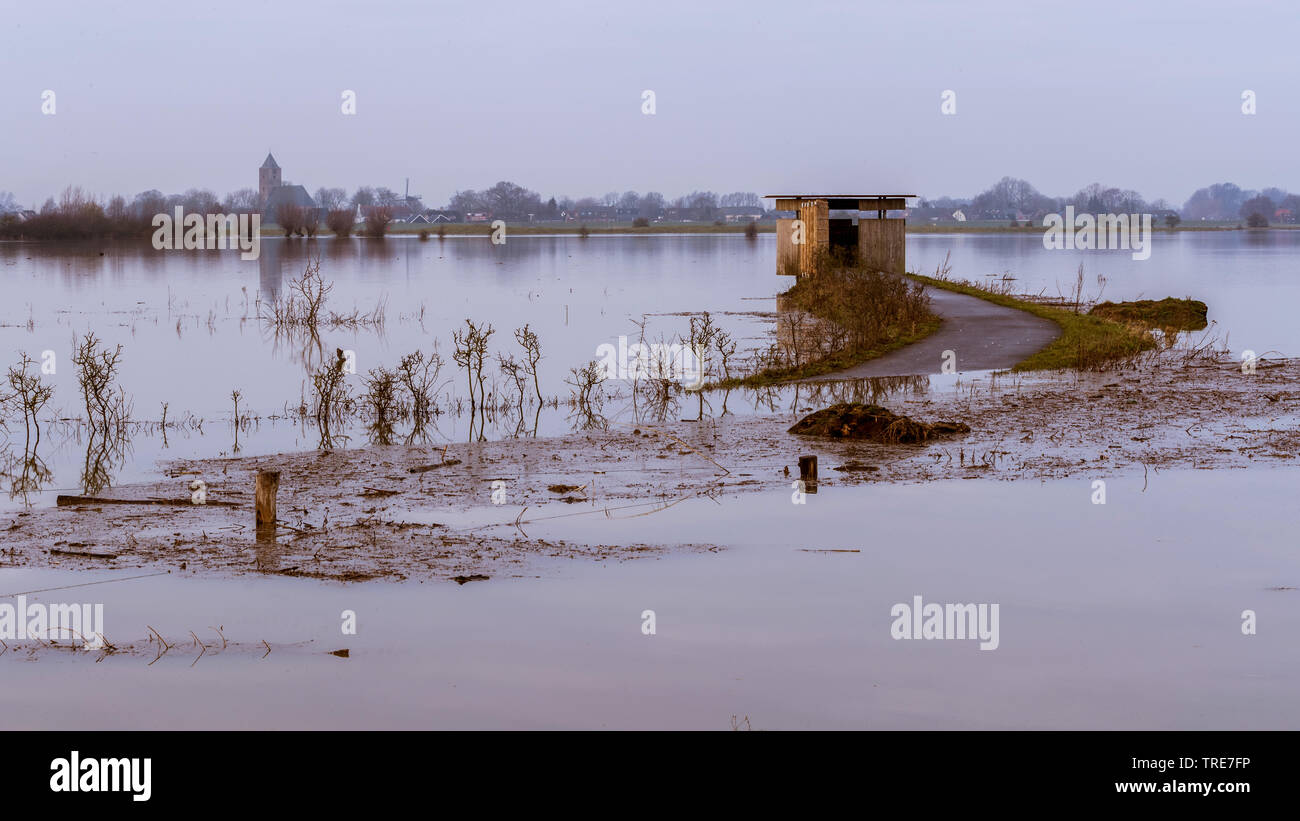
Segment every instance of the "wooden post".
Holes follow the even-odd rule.
[[[277,516],[276,501],[280,475],[279,471],[264,470],[257,473],[255,489],[255,522],[257,531],[274,530]]]
[[[808,455],[799,457],[800,478],[807,489],[815,489],[817,482],[817,455]]]

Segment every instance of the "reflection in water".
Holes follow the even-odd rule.
[[[820,382],[801,382],[783,386],[766,386],[746,389],[755,412],[775,413],[780,408],[795,416],[810,408],[818,409],[841,403],[856,403],[874,405],[886,405],[892,396],[908,391],[919,397],[929,390],[930,382],[928,375],[911,376],[891,376]]]
[[[281,265],[282,252],[284,245],[282,241],[271,239],[263,239],[260,244],[260,249],[258,261],[259,271],[259,299],[273,300],[279,296],[283,280]]]
[[[39,415],[53,394],[54,387],[43,382],[41,375],[33,370],[36,363],[24,352],[20,352],[20,362],[9,368],[6,376],[7,388],[12,392],[0,397],[0,428],[7,434],[5,419],[22,414],[24,426],[24,444],[21,458],[7,450],[4,455],[5,475],[10,479],[10,500],[22,495],[25,506],[31,504],[27,494],[40,491],[43,484],[50,480],[51,472],[37,454],[41,438]],[[19,463],[22,467],[15,473],[14,467]]]
[[[258,571],[275,573],[280,570],[283,553],[275,535],[274,528],[263,528],[257,531],[255,538],[255,566]]]
[[[133,462],[111,471],[114,484],[154,475],[155,456],[210,458],[230,449],[229,430],[212,437],[179,420],[228,418],[232,386],[243,390],[254,417],[294,419],[237,432],[241,454],[282,452],[316,445],[309,374],[331,361],[336,348],[355,351],[358,371],[395,366],[407,352],[437,350],[467,318],[505,330],[531,324],[546,348],[539,375],[545,410],[531,399],[523,410],[475,419],[473,438],[566,433],[575,420],[553,403],[570,366],[588,361],[602,344],[616,342],[637,317],[654,316],[654,333],[673,338],[687,332],[685,312],[709,309],[746,350],[775,342],[771,297],[791,283],[771,274],[776,240],[768,234],[751,243],[737,235],[687,235],[560,237],[511,235],[507,245],[494,245],[485,237],[454,237],[426,242],[395,235],[384,240],[264,238],[258,261],[241,261],[237,251],[155,251],[148,242],[0,243],[0,265],[12,287],[0,309],[0,349],[40,349],[59,342],[39,342],[60,328],[103,335],[108,346],[125,345],[122,379],[139,406],[156,410],[171,402],[160,437],[136,440]],[[918,270],[931,270],[950,253],[954,274],[980,280],[988,272],[1011,271],[1021,291],[1054,293],[1070,283],[1080,262],[1108,278],[1108,300],[1187,295],[1206,301],[1219,332],[1239,338],[1246,327],[1253,350],[1300,351],[1300,329],[1290,309],[1300,297],[1300,280],[1286,275],[1300,257],[1300,231],[1164,232],[1153,237],[1155,264],[1133,261],[1127,252],[1049,252],[1034,238],[1015,235],[911,235],[906,254]],[[311,258],[320,258],[334,308],[366,310],[390,296],[393,320],[382,336],[368,328],[330,327],[290,339],[259,328],[254,305],[283,296]],[[706,414],[788,413],[811,402],[882,401],[890,386],[870,382],[798,388],[761,388],[707,396]],[[645,386],[598,413],[617,423],[696,417],[698,398]],[[100,481],[114,449],[98,436],[87,460],[82,438],[61,449],[43,441],[39,451],[60,487],[75,487],[80,472]],[[467,413],[457,418],[455,400],[439,398],[441,434],[416,431],[408,418],[399,418],[392,441],[464,440]],[[70,408],[79,391],[71,367],[50,380]],[[352,415],[345,433],[365,442],[367,422]],[[13,476],[23,476],[23,447],[14,442]],[[516,350],[505,338],[488,355]]]
[[[114,471],[124,465],[131,452],[130,443],[125,424],[107,432],[93,425],[87,428],[88,434],[86,449],[80,481],[84,495],[94,496],[111,486]]]
[[[3,474],[9,484],[9,498],[13,500],[21,497],[25,506],[31,505],[30,494],[39,494],[52,480],[52,473],[38,455],[34,444],[29,448],[26,443],[21,457],[15,450],[6,450],[3,455]]]
[[[795,386],[791,410],[798,411],[801,402],[820,407],[843,403],[856,403],[872,405],[886,404],[891,396],[909,391],[916,396],[924,395],[929,387],[929,377],[922,375],[912,376],[893,376],[871,377],[859,379],[802,383]]]

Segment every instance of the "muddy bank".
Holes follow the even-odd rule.
[[[539,560],[556,557],[608,562],[653,557],[668,545],[584,545],[531,538],[528,523],[561,516],[647,515],[683,499],[707,494],[768,493],[785,502],[800,454],[820,455],[823,486],[953,479],[1053,479],[1080,475],[1095,478],[1176,468],[1228,469],[1293,464],[1300,446],[1300,360],[1263,362],[1248,376],[1228,357],[1192,359],[1173,353],[1147,359],[1139,369],[1085,375],[988,376],[943,390],[909,388],[881,399],[867,383],[843,382],[798,386],[781,395],[785,408],[767,415],[632,425],[559,437],[425,447],[394,446],[235,459],[187,460],[168,463],[155,483],[114,488],[111,497],[187,499],[194,479],[205,482],[208,500],[234,506],[78,504],[6,515],[0,522],[0,565],[87,568],[164,567],[176,572],[279,573],[345,581],[412,577],[474,582],[504,575],[537,575]],[[793,422],[816,410],[852,400],[885,405],[893,412],[918,418],[960,421],[971,431],[915,445],[807,438],[786,432]],[[260,542],[254,536],[252,498],[255,473],[265,468],[281,470],[278,535]],[[702,543],[672,549],[716,550]]]
[[[859,403],[840,403],[806,416],[788,429],[789,433],[812,437],[871,441],[886,444],[918,444],[942,436],[968,433],[970,429],[965,423],[943,422],[922,422],[900,415],[879,406]]]

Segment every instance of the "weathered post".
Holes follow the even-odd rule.
[[[258,533],[269,531],[274,532],[277,514],[276,501],[280,475],[279,471],[262,470],[257,473],[255,491],[255,522]]]
[[[814,492],[817,484],[817,455],[807,455],[799,457],[800,478],[808,492]]]

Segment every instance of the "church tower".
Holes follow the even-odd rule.
[[[269,152],[267,157],[259,170],[259,207],[264,208],[273,189],[282,185],[281,169]]]

